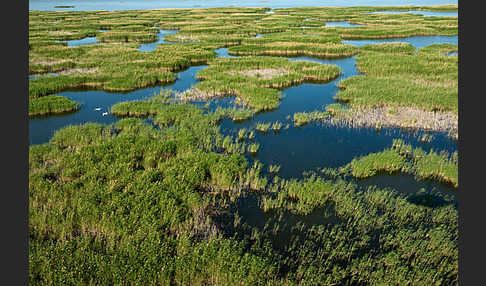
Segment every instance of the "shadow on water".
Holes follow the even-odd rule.
[[[288,211],[271,211],[265,212],[261,206],[261,198],[254,193],[248,193],[245,197],[241,197],[235,202],[230,204],[225,212],[215,215],[212,219],[223,231],[226,236],[237,236],[241,240],[246,237],[259,233],[263,239],[268,240],[271,244],[273,249],[281,251],[287,251],[291,244],[297,241],[302,241],[308,239],[308,232],[312,229],[317,227],[326,228],[342,223],[342,219],[335,212],[333,205],[328,205],[316,209],[307,215],[301,215],[293,214]]]
[[[406,197],[409,202],[420,205],[431,207],[439,207],[452,204],[457,208],[457,197],[459,190],[448,184],[428,179],[423,180],[416,178],[411,174],[400,173],[394,174],[381,173],[365,179],[353,180],[357,185],[365,189],[370,186],[376,186],[380,188],[389,188],[395,190],[400,195]]]
[[[266,133],[255,132],[255,141],[261,144],[256,155],[247,156],[250,162],[257,160],[266,166],[277,164],[281,166],[278,175],[283,178],[293,178],[302,177],[302,172],[316,170],[323,167],[336,168],[347,164],[355,157],[383,151],[383,150],[392,146],[394,139],[401,139],[415,148],[419,147],[427,152],[431,150],[444,150],[451,153],[457,151],[457,143],[442,132],[429,132],[420,130],[412,131],[395,128],[383,128],[379,131],[373,128],[354,128],[333,126],[323,123],[314,123],[299,127],[290,126],[287,130],[283,129],[276,133],[271,131]],[[238,124],[225,119],[222,124],[221,130],[223,134],[236,136],[238,131],[232,126]],[[434,138],[429,142],[423,142],[419,139],[424,134],[431,134]],[[255,127],[254,122],[246,122],[240,125]]]

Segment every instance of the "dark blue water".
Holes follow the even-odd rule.
[[[412,45],[416,48],[421,48],[433,44],[442,44],[446,43],[451,44],[458,45],[458,36],[456,35],[454,36],[417,36],[405,38],[382,39],[366,40],[343,40],[342,43],[344,44],[348,44],[356,46],[362,46],[368,44],[372,44],[390,42],[399,42],[408,43]]]
[[[149,52],[155,50],[159,44],[171,44],[175,42],[171,42],[165,41],[163,40],[164,36],[177,33],[179,31],[177,30],[166,30],[158,29],[159,31],[158,36],[158,40],[154,42],[148,43],[144,43],[137,49],[140,51],[145,52]]]
[[[422,15],[425,17],[458,17],[458,13],[457,11],[447,12],[425,11],[377,11],[375,12],[371,12],[368,14],[413,14]]]
[[[336,22],[326,22],[325,26],[328,27],[353,27],[362,26],[364,25],[358,24],[352,24],[346,21],[340,21]]]
[[[292,126],[286,130],[282,128],[278,133],[271,131],[264,134],[256,131],[255,140],[261,145],[256,155],[248,156],[250,160],[258,160],[266,165],[277,164],[282,165],[278,175],[284,178],[291,178],[300,177],[304,171],[309,171],[324,167],[337,168],[349,163],[353,158],[371,153],[379,152],[391,147],[394,139],[400,139],[414,147],[419,147],[426,151],[432,150],[445,150],[449,152],[457,151],[457,143],[445,134],[437,132],[415,131],[402,130],[398,128],[383,128],[379,131],[373,128],[353,128],[333,126],[318,122],[294,128],[290,121],[285,121],[284,125],[288,123]],[[237,136],[237,127],[255,127],[257,119],[251,122],[246,122],[242,124],[234,123],[226,119],[221,126],[223,134]],[[425,133],[433,135],[433,140],[427,144],[419,140],[420,136]]]
[[[67,2],[64,0],[29,0],[29,10],[47,10],[66,11],[89,10],[106,10],[110,11],[117,10],[157,9],[162,8],[194,8],[227,7],[231,6],[236,7],[258,7],[285,8],[307,6],[338,6],[342,7],[347,6],[406,6],[410,5],[421,6],[448,4],[458,4],[458,1],[448,0],[389,0],[385,1],[379,0],[357,0],[353,1],[331,0],[303,0],[299,1],[287,0],[268,1],[254,0],[207,0],[203,1],[195,0],[187,0],[183,1],[177,0],[163,0],[165,1],[154,0],[71,0]],[[71,5],[76,6],[73,8],[53,8],[58,5]]]
[[[401,174],[380,174],[361,180],[354,180],[358,185],[363,187],[374,186],[381,188],[390,188],[396,190],[401,194],[406,196],[415,195],[421,188],[448,201],[457,201],[457,189],[448,184],[438,182],[430,180],[417,180],[413,175],[400,173]]]

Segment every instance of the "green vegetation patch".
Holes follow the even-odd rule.
[[[29,99],[29,110],[28,112],[29,116],[36,116],[54,114],[70,112],[77,110],[79,108],[79,104],[65,97],[61,96],[50,95],[45,97]]]
[[[279,105],[280,93],[277,89],[286,87],[308,81],[329,81],[337,77],[340,72],[339,68],[335,66],[302,61],[298,62],[291,62],[285,59],[269,57],[251,57],[233,58],[225,58],[217,59],[211,62],[208,68],[202,70],[197,73],[197,79],[203,80],[194,87],[204,92],[208,93],[207,97],[218,96],[234,95],[244,104],[258,111],[276,108]]]
[[[352,56],[358,52],[357,48],[351,45],[347,45],[341,44],[341,40],[336,33],[330,33],[326,32],[321,29],[294,29],[286,32],[269,34],[259,38],[244,40],[241,45],[228,48],[228,52],[233,55],[259,55],[282,56],[310,56],[332,58]]]
[[[419,51],[414,55],[381,53],[368,51],[360,53],[356,62],[358,70],[365,75],[352,77],[340,81],[338,85],[341,89],[335,97],[339,100],[347,102],[352,106],[378,107],[385,106],[405,106],[434,111],[443,111],[457,113],[458,107],[458,70],[457,57],[448,57],[430,51],[431,48],[422,48],[430,50],[423,52]]]
[[[387,53],[409,54],[414,54],[416,50],[414,46],[410,44],[406,43],[379,43],[377,44],[370,44],[364,45],[360,47],[360,51],[369,51]]]

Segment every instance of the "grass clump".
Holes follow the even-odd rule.
[[[277,164],[275,165],[269,165],[268,169],[269,173],[274,174],[278,173],[281,167],[281,166]]]
[[[270,129],[271,125],[271,123],[264,123],[260,122],[256,124],[255,129],[263,133],[265,133]]]
[[[29,108],[28,112],[29,116],[37,116],[55,114],[70,112],[77,110],[79,108],[79,104],[65,97],[61,96],[49,95],[51,96],[47,96],[39,98],[34,98],[29,100]]]
[[[390,173],[396,172],[400,170],[404,167],[405,163],[405,159],[399,154],[393,150],[389,149],[379,153],[372,154],[362,157],[358,159],[353,159],[350,164],[351,173],[353,177],[360,178],[364,178],[374,176],[378,172],[384,171]]]
[[[253,143],[249,145],[248,148],[248,152],[253,153],[257,153],[260,146],[261,145],[257,143]]]

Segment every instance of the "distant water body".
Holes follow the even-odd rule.
[[[320,0],[304,0],[300,1],[286,0],[269,1],[255,0],[240,1],[236,0],[207,0],[203,1],[191,0],[29,0],[29,10],[47,10],[68,11],[91,10],[109,10],[107,11],[120,10],[155,9],[164,8],[201,8],[224,7],[258,7],[281,8],[287,8],[307,6],[389,6],[427,6],[449,4],[458,4],[458,1],[430,0],[391,0],[387,1],[379,0]],[[65,6],[74,6],[74,8],[53,8],[60,5]]]

